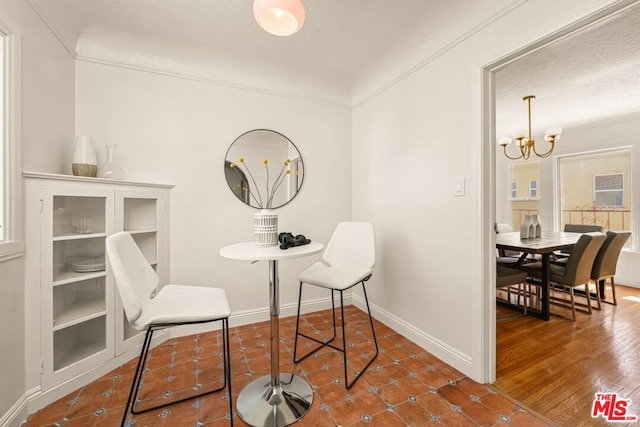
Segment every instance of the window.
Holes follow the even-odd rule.
[[[624,174],[609,174],[607,175],[598,175],[594,176],[594,200],[596,206],[619,207],[624,207],[623,199],[624,200]]]
[[[21,200],[19,133],[16,126],[20,121],[20,92],[19,81],[17,77],[20,73],[20,39],[18,35],[14,34],[0,20],[0,262],[9,259],[22,255],[24,248],[24,244],[21,234],[22,208],[20,203],[13,203],[12,200]]]
[[[536,198],[537,196],[537,182],[536,180],[533,180],[529,181],[529,197],[532,198]]]
[[[514,229],[518,229],[524,219],[525,215],[535,214],[539,214],[539,200],[540,194],[538,190],[538,184],[540,177],[540,161],[529,160],[522,162],[515,162],[510,165],[511,199],[511,223]]]
[[[558,158],[559,205],[560,211],[560,230],[568,223],[575,224],[592,224],[601,225],[604,231],[613,230],[633,230],[632,194],[628,184],[625,188],[625,183],[633,182],[631,161],[632,155],[630,146],[620,148],[563,156]],[[632,245],[630,240],[627,245]]]
[[[5,174],[5,152],[7,151],[6,147],[4,127],[4,121],[0,119],[0,242],[5,241],[5,204],[6,190],[5,190],[7,178]],[[0,39],[0,82],[4,82],[4,51],[4,39],[3,35]],[[4,85],[0,84],[0,118],[4,117]]]

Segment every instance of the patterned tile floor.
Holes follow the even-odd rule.
[[[292,362],[295,325],[295,317],[280,319],[280,358],[281,372],[294,373],[306,378],[314,390],[313,403],[309,411],[295,426],[421,426],[431,424],[451,426],[544,426],[548,425],[487,386],[476,383],[379,322],[375,321],[380,353],[375,361],[349,391],[344,386],[342,354],[325,347],[297,365]],[[169,340],[152,350],[144,383],[140,390],[139,405],[187,395],[197,389],[214,389],[222,378],[221,333],[216,331]],[[23,426],[119,426],[137,360],[132,361],[31,415]],[[227,390],[129,418],[127,426],[202,426],[213,427],[229,425],[228,395]],[[253,379],[269,374],[269,323],[263,322],[231,329],[232,392],[234,405],[239,391]],[[353,306],[347,306],[345,310],[350,376],[375,353],[367,315]],[[301,330],[312,336],[328,338],[332,335],[331,310],[307,314],[301,321]],[[311,340],[299,339],[299,353],[313,348]],[[247,425],[234,412],[234,425],[241,426]]]

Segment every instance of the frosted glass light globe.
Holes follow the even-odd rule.
[[[278,36],[287,36],[297,33],[302,27],[305,20],[305,13],[304,8],[300,0],[255,0],[253,6],[253,14],[255,19],[259,26],[269,33]]]

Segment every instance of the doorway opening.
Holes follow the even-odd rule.
[[[531,402],[542,401],[542,394],[563,397],[580,395],[578,406],[591,405],[598,387],[606,386],[592,377],[593,370],[586,374],[579,370],[571,371],[579,364],[576,359],[566,365],[558,364],[558,343],[544,355],[544,343],[551,343],[555,334],[565,334],[564,345],[573,346],[566,337],[590,343],[594,349],[618,345],[625,332],[611,330],[589,337],[574,338],[584,327],[553,316],[550,322],[525,317],[496,324],[495,253],[495,236],[493,228],[494,223],[509,223],[514,231],[519,229],[517,209],[530,209],[529,202],[536,202],[544,230],[557,229],[562,222],[562,210],[558,201],[558,159],[577,152],[577,144],[582,144],[581,151],[607,150],[638,145],[639,137],[630,133],[622,137],[607,135],[604,130],[619,126],[627,120],[639,122],[640,109],[624,104],[620,97],[601,105],[591,105],[586,99],[592,90],[606,96],[606,89],[613,79],[608,73],[629,65],[621,62],[630,58],[620,52],[627,45],[605,51],[619,56],[618,63],[598,54],[597,43],[606,43],[600,33],[610,30],[615,33],[624,32],[623,23],[640,21],[640,3],[635,0],[617,3],[579,21],[488,66],[483,69],[483,161],[485,192],[483,199],[485,218],[485,241],[490,242],[485,252],[485,290],[490,307],[487,311],[485,329],[493,338],[486,360],[490,380],[496,386],[527,405],[513,390],[526,383],[529,388],[521,394],[532,396]],[[537,122],[534,133],[544,135],[544,128],[555,125],[566,129],[552,156],[543,160],[533,156],[528,162],[539,161],[539,177],[532,187],[531,179],[521,182],[510,180],[510,171],[513,165],[518,169],[528,161],[521,160],[513,163],[504,156],[495,141],[508,129],[503,124],[511,119],[507,108],[510,103],[522,104],[521,97],[532,94],[537,96],[533,119]],[[620,206],[626,188],[619,172],[605,172],[597,174],[607,177],[591,180],[596,189],[586,191],[596,198],[615,201],[617,205],[609,209],[625,209]],[[544,377],[530,368],[531,377],[516,368],[516,364],[534,355],[547,361],[546,370],[559,378],[565,376],[564,386],[552,390],[546,387]],[[584,59],[601,61],[605,66],[600,72],[575,62],[566,55],[573,52],[578,42],[587,44],[592,53]],[[628,298],[615,307],[618,314],[638,312],[637,296],[640,290],[628,288],[623,291]],[[554,404],[550,402],[548,407],[534,405],[526,408],[545,415],[548,409],[552,420],[560,424],[568,424],[557,414],[568,413],[568,408],[557,407],[556,413],[549,409]],[[529,349],[522,344],[505,350],[503,337],[505,329],[520,334],[518,341],[537,343]],[[579,121],[602,127],[602,133],[589,132],[594,139],[589,140]],[[640,165],[640,151],[634,146],[631,150],[631,165]],[[572,79],[560,72],[570,65],[579,67]],[[517,105],[514,113],[526,127],[526,110],[523,116],[521,105]],[[619,369],[625,362],[613,357],[605,363],[612,363],[611,371]],[[612,306],[605,306],[603,322],[612,322]],[[584,380],[581,391],[571,390],[565,384]],[[570,97],[573,87],[584,96],[578,101]],[[637,208],[638,192],[634,189],[629,202]],[[631,218],[633,229],[639,230],[638,215]],[[600,107],[605,107],[609,114],[596,117]],[[546,151],[545,139],[540,136],[541,150]],[[603,188],[610,181],[618,187]],[[549,80],[543,76],[549,72],[555,76]],[[638,89],[630,91],[630,96],[638,96]],[[637,238],[631,249],[638,250]],[[546,98],[553,98],[557,104],[547,102]],[[634,395],[630,399],[640,401],[640,396]],[[624,304],[633,306],[635,310],[624,308]],[[590,354],[588,349],[577,358]],[[611,391],[624,393],[624,389]],[[628,45],[628,40],[618,39]],[[587,410],[583,415],[590,418]],[[520,360],[509,364],[510,360]]]

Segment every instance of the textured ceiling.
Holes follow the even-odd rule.
[[[350,108],[378,91],[440,50],[523,2],[517,0],[303,0],[306,11],[305,27],[292,37],[276,37],[261,30],[252,18],[252,0],[27,0],[73,55],[85,60],[120,64],[248,88]],[[640,109],[640,6],[636,6],[512,62],[496,74],[496,113],[498,134],[508,134],[526,127],[526,104],[521,100],[523,95],[536,95],[533,105],[533,127],[538,130],[554,125],[564,126]]]
[[[496,73],[495,77],[496,91],[496,132],[498,136],[512,134],[527,127],[527,105],[521,98],[526,95],[535,95],[536,99],[532,101],[532,126],[540,136],[547,127],[558,126],[566,128],[587,122],[640,112],[640,4],[597,22],[515,61]]]
[[[370,94],[415,66],[435,52],[523,0],[303,0],[306,11],[306,21],[302,31],[290,37],[277,37],[262,31],[252,17],[252,0],[28,0],[70,50],[80,58],[100,60],[177,73],[232,84],[325,101],[351,107],[354,103],[353,95],[358,92]]]

